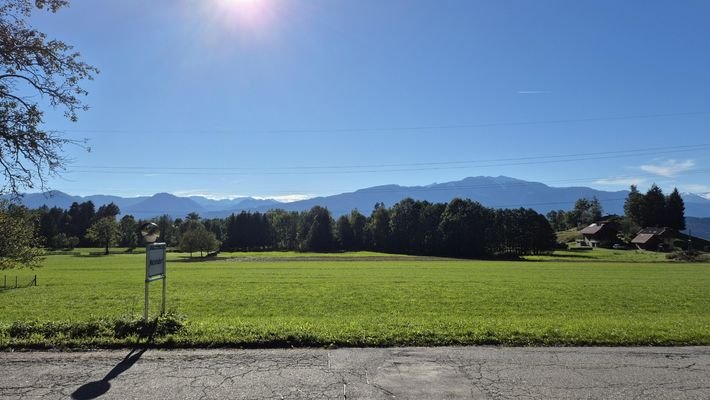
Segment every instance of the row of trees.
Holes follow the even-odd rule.
[[[630,192],[625,202],[624,206],[625,216],[633,223],[641,227],[667,227],[680,231],[686,228],[684,212],[685,210],[684,201],[676,188],[670,195],[665,196],[662,190],[654,184],[646,193],[645,195],[640,193],[635,185],[630,186]]]
[[[173,219],[166,215],[153,220],[161,230],[161,240],[172,246],[179,246],[183,251],[204,253],[218,249],[233,251],[286,250],[322,252],[369,250],[407,254],[465,257],[482,257],[502,255],[520,255],[550,251],[555,247],[554,233],[545,217],[530,209],[494,210],[471,200],[455,199],[448,204],[419,201],[407,198],[389,208],[381,203],[376,204],[369,217],[354,209],[350,214],[334,219],[326,208],[317,206],[306,212],[293,212],[274,210],[264,213],[241,212],[222,219],[202,219],[194,212],[184,218]],[[138,232],[139,226],[146,222],[127,215],[116,221],[120,210],[113,204],[100,207],[96,213],[91,202],[72,205],[69,210],[41,208],[34,211],[38,235],[49,248],[64,248],[78,245],[99,244],[108,252],[109,247],[116,244],[133,249],[140,243]]]
[[[593,199],[581,198],[576,201],[574,207],[571,211],[558,210],[554,210],[547,213],[547,217],[551,225],[555,231],[562,231],[574,228],[586,227],[590,224],[601,220],[603,212],[601,204],[597,198],[593,197]]]
[[[87,246],[96,242],[99,227],[105,230],[109,226],[114,230],[116,216],[120,214],[120,208],[113,203],[101,206],[97,211],[92,201],[80,203],[75,202],[66,210],[56,207],[51,208],[43,207],[33,211],[37,221],[37,233],[47,247],[55,249],[60,248],[69,248],[79,246]],[[96,225],[99,221],[103,222],[92,229],[92,225]],[[133,246],[137,245],[137,236],[134,241]]]

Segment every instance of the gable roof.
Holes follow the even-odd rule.
[[[583,234],[592,234],[592,235],[600,231],[604,225],[605,224],[598,224],[594,223],[590,225],[581,230],[582,235]]]
[[[645,244],[657,235],[652,234],[640,233],[630,242],[633,244]]]
[[[593,223],[580,231],[581,234],[586,235],[594,235],[603,231],[611,229],[613,230],[608,233],[616,232],[616,227],[615,229],[613,225],[605,222],[600,223]]]
[[[648,227],[643,229],[637,234],[640,234],[663,235],[667,233],[669,233],[668,228],[662,227]]]
[[[672,232],[667,228],[663,227],[651,227],[640,230],[637,236],[630,243],[637,244],[645,244],[654,238],[659,238],[671,235]]]

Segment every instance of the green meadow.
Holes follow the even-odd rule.
[[[242,347],[299,346],[382,346],[494,344],[517,345],[710,345],[710,264],[666,262],[661,255],[631,251],[596,250],[582,253],[564,252],[523,261],[487,261],[428,258],[370,253],[318,254],[296,253],[222,253],[216,260],[190,259],[184,254],[169,253],[166,308],[181,318],[182,329],[153,337],[154,345],[183,347],[236,346]],[[119,320],[138,320],[143,314],[145,254],[115,254],[108,256],[92,256],[86,251],[77,255],[47,255],[42,269],[2,271],[13,284],[15,275],[25,278],[37,274],[38,286],[0,291],[0,348],[130,346],[140,339],[136,334],[114,335],[104,332]],[[151,284],[151,317],[158,313],[161,282]]]

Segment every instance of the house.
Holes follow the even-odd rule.
[[[599,223],[594,223],[581,230],[581,234],[583,235],[583,239],[578,242],[581,246],[598,247],[610,247],[618,240],[617,238],[618,230],[614,224],[606,222],[601,222]]]
[[[642,229],[632,241],[631,243],[635,245],[639,249],[653,251],[666,251],[671,249],[674,235],[671,229],[663,227],[653,227]]]

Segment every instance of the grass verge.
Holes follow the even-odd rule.
[[[535,261],[482,261],[392,257],[379,254],[346,254],[295,261],[305,256],[285,253],[265,255],[235,254],[224,260],[176,262],[183,255],[169,254],[167,306],[183,314],[180,330],[156,332],[151,345],[165,347],[405,346],[494,344],[518,345],[710,345],[710,264],[602,259],[599,252],[597,258],[580,262],[563,259]],[[144,255],[125,255],[103,257],[47,256],[45,267],[37,270],[39,286],[0,291],[0,348],[133,347],[142,335],[130,322],[142,313]],[[151,315],[157,315],[159,283],[151,287]],[[132,328],[125,333],[116,329],[117,320]],[[633,251],[622,256],[633,258]]]

